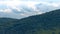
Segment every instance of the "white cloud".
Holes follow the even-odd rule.
[[[0,12],[7,13],[11,13],[13,11],[10,9],[0,9]]]
[[[38,14],[42,14],[44,12],[40,11],[36,11],[35,13]]]
[[[57,3],[52,3],[52,6],[57,7],[59,7],[59,4]]]
[[[37,9],[34,11],[36,14],[42,14],[43,12]]]
[[[42,14],[43,12],[39,10],[41,9],[37,9],[35,5],[38,4],[42,3],[40,4],[43,5],[44,5],[44,7],[41,8],[44,8],[45,6],[45,4],[47,8],[47,6],[51,6],[50,7],[52,6],[55,7],[59,7],[60,4],[58,3],[52,3],[39,1],[40,2],[32,1],[27,1],[29,2],[25,1],[20,1],[14,0],[12,1],[0,1],[0,4],[5,4],[10,7],[7,8],[11,8],[14,9],[18,11],[21,11],[22,10],[22,6],[20,9],[20,6],[19,5],[23,6],[21,5],[25,6],[23,7],[28,6],[25,8],[29,7],[27,8],[32,8],[33,10],[31,12],[27,11],[26,12],[23,8],[24,12],[23,10],[24,13],[22,13],[16,15],[16,13],[13,15],[17,16],[18,15],[20,17],[21,16],[25,17],[23,16],[29,16],[38,14]],[[0,12],[6,13],[10,14],[11,12],[13,16],[12,10],[10,9],[0,9]],[[18,5],[19,7],[17,7]],[[49,8],[49,7],[48,7],[48,8]]]
[[[5,9],[4,11],[8,13],[11,13],[13,11],[10,9]]]
[[[51,2],[53,3],[47,2],[39,2],[45,5],[56,7],[59,7],[60,5],[59,3]]]
[[[26,17],[31,16],[29,12],[29,14],[27,13],[23,13],[19,15]]]
[[[0,12],[5,11],[2,9],[0,9]]]

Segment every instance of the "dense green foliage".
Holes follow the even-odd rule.
[[[58,10],[56,10],[49,12],[39,15],[32,16],[22,19],[19,20],[15,19],[3,19],[5,18],[1,19],[0,20],[0,34],[60,34],[60,9]],[[2,24],[2,25],[1,26],[1,24]]]

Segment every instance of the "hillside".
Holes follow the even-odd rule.
[[[11,27],[14,23],[14,22],[18,20],[18,19],[6,18],[0,18],[0,34],[6,34],[4,33],[6,29],[4,28]]]
[[[20,20],[16,20],[16,21],[8,21],[9,22],[9,24],[13,23],[13,24],[8,26],[8,23],[7,26],[4,26],[3,29],[2,29],[3,31],[2,30],[0,34],[4,31],[4,34],[60,34],[60,9],[48,12],[40,15],[31,16],[26,18],[28,18],[20,19]],[[0,20],[0,21],[2,21]],[[7,26],[8,26],[8,27]]]

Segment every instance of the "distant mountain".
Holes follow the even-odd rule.
[[[52,11],[39,15],[32,16],[25,18],[19,20],[13,21],[13,18],[12,21],[9,21],[7,20],[9,23],[2,26],[0,26],[1,29],[0,30],[1,30],[0,33],[1,34],[60,34],[60,9]],[[15,20],[15,19],[14,18],[14,20]],[[1,20],[0,19],[0,21],[1,21]],[[3,21],[4,21],[4,20],[3,19]],[[12,23],[14,24],[11,24]],[[8,26],[5,26],[6,25]]]

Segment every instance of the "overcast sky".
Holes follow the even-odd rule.
[[[46,12],[47,11],[46,8],[50,10],[60,8],[60,0],[0,0],[0,16],[3,17],[7,17],[19,18],[23,18],[27,16],[36,15],[37,14],[41,14],[45,11]],[[41,11],[40,12],[40,10],[41,10]],[[18,17],[16,17],[16,16],[17,16]]]

